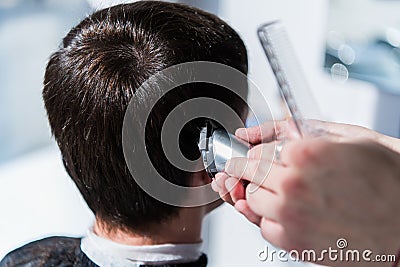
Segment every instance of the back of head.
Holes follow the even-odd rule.
[[[62,47],[52,55],[46,69],[43,96],[51,128],[62,154],[65,167],[79,189],[87,203],[97,216],[109,226],[125,229],[144,229],[149,225],[170,217],[177,213],[178,208],[162,203],[148,195],[136,184],[129,171],[123,155],[122,140],[122,127],[125,112],[130,100],[147,103],[153,100],[151,91],[138,95],[136,93],[141,84],[151,76],[170,66],[191,61],[211,61],[228,65],[247,75],[247,58],[245,46],[237,33],[224,22],[213,15],[184,5],[154,1],[141,1],[134,3],[115,6],[92,14],[71,30],[64,39]],[[225,103],[243,117],[246,112],[246,105],[237,95],[222,87],[200,83],[176,87],[167,98],[156,105],[149,118],[150,123],[146,124],[146,141],[152,144],[149,153],[158,170],[171,182],[186,186],[191,173],[180,170],[169,163],[162,151],[160,139],[163,122],[176,105],[188,99],[202,96],[217,99]],[[196,134],[184,129],[182,135],[182,149],[190,157],[197,157]],[[238,93],[242,96],[247,96],[247,87]]]

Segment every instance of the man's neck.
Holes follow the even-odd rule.
[[[119,229],[112,229],[110,230],[105,227],[105,223],[101,221],[97,218],[94,227],[94,233],[99,236],[113,241],[120,244],[138,246],[145,245],[168,244],[184,244],[201,242],[201,232],[202,220],[204,216],[204,209],[200,208],[182,208],[177,216],[152,226],[147,232],[146,235],[138,231],[126,231]]]

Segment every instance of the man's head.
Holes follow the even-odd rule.
[[[140,85],[151,76],[170,66],[191,61],[211,61],[228,65],[247,75],[247,56],[245,47],[238,34],[224,22],[215,16],[200,10],[177,4],[154,1],[140,1],[132,4],[120,5],[96,12],[84,20],[67,34],[60,49],[52,55],[46,69],[43,96],[51,128],[62,154],[66,169],[76,184],[88,205],[101,220],[111,227],[126,229],[141,229],[177,214],[178,208],[162,203],[148,195],[136,184],[129,171],[123,155],[122,140],[122,127],[125,112],[130,100],[145,104],[152,101],[152,89],[140,95],[135,94]],[[177,105],[189,99],[200,97],[207,97],[219,100],[231,107],[240,116],[244,118],[247,108],[244,102],[234,93],[225,88],[205,83],[196,83],[177,87],[154,106],[146,125],[146,144],[150,144],[148,153],[157,170],[168,180],[176,184],[188,186],[193,173],[180,170],[169,163],[162,151],[161,140],[161,128],[166,117]],[[192,121],[191,127],[184,127],[180,135],[181,148],[185,156],[192,159],[198,157],[196,129],[200,128],[201,120]],[[247,87],[237,94],[246,97]],[[140,168],[140,162],[132,164]]]

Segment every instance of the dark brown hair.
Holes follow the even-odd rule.
[[[51,128],[62,154],[65,167],[93,212],[109,226],[127,229],[145,229],[150,224],[154,224],[175,214],[178,208],[160,202],[143,191],[132,178],[125,161],[122,148],[122,127],[124,115],[130,100],[135,97],[144,103],[151,101],[152,94],[135,96],[135,92],[142,83],[152,75],[172,65],[190,61],[211,61],[225,64],[247,74],[247,56],[244,44],[235,31],[224,22],[215,16],[200,10],[183,5],[156,1],[141,1],[130,4],[119,5],[96,12],[85,19],[70,31],[64,39],[62,47],[52,55],[46,69],[43,96]],[[153,145],[149,153],[156,166],[168,180],[178,184],[186,185],[187,178],[191,173],[180,170],[171,165],[161,152],[160,134],[163,121],[170,111],[178,104],[188,99],[203,96],[218,99],[231,106],[242,118],[246,111],[245,103],[225,88],[201,83],[179,86],[165,100],[160,102],[154,108],[149,118],[153,122],[146,125],[146,141]],[[180,139],[184,150],[193,157],[197,156],[196,134],[182,132]],[[239,94],[247,96],[247,87]]]

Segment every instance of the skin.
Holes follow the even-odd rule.
[[[291,122],[278,122],[275,131],[271,123],[246,130],[240,128],[235,135],[257,145],[250,150],[247,158],[235,158],[228,162],[224,173],[219,173],[212,187],[221,194],[224,200],[232,204],[252,222],[259,226],[263,237],[273,244],[286,250],[298,250],[313,249],[318,252],[331,247],[336,248],[336,239],[345,238],[349,245],[349,249],[371,250],[374,254],[397,254],[400,248],[400,203],[399,199],[400,185],[400,155],[393,150],[398,149],[398,141],[361,127],[312,121],[313,128],[322,127],[326,132],[323,137],[299,139]],[[391,266],[391,263],[325,261],[320,263],[333,266]],[[278,163],[271,158],[275,148],[274,140],[283,138],[287,138]],[[238,179],[247,179],[250,183],[245,189]]]
[[[123,229],[112,229],[110,230],[106,223],[97,217],[93,229],[97,235],[121,244],[136,246],[145,245],[168,244],[172,243],[177,244],[198,243],[202,241],[201,236],[202,222],[204,217],[211,211],[223,203],[221,200],[203,206],[192,208],[180,208],[178,215],[161,222],[154,226],[149,228],[145,235],[139,231],[127,231]],[[210,183],[210,179],[206,172],[202,171],[193,174],[192,179],[192,186],[199,186]]]
[[[113,241],[120,244],[136,246],[146,245],[169,244],[178,244],[197,243],[201,242],[201,235],[202,221],[205,215],[205,209],[201,208],[185,208],[179,211],[179,215],[166,221],[161,222],[145,234],[139,231],[128,231],[121,229],[114,229],[110,231],[101,220],[97,218],[93,229],[96,235]]]

